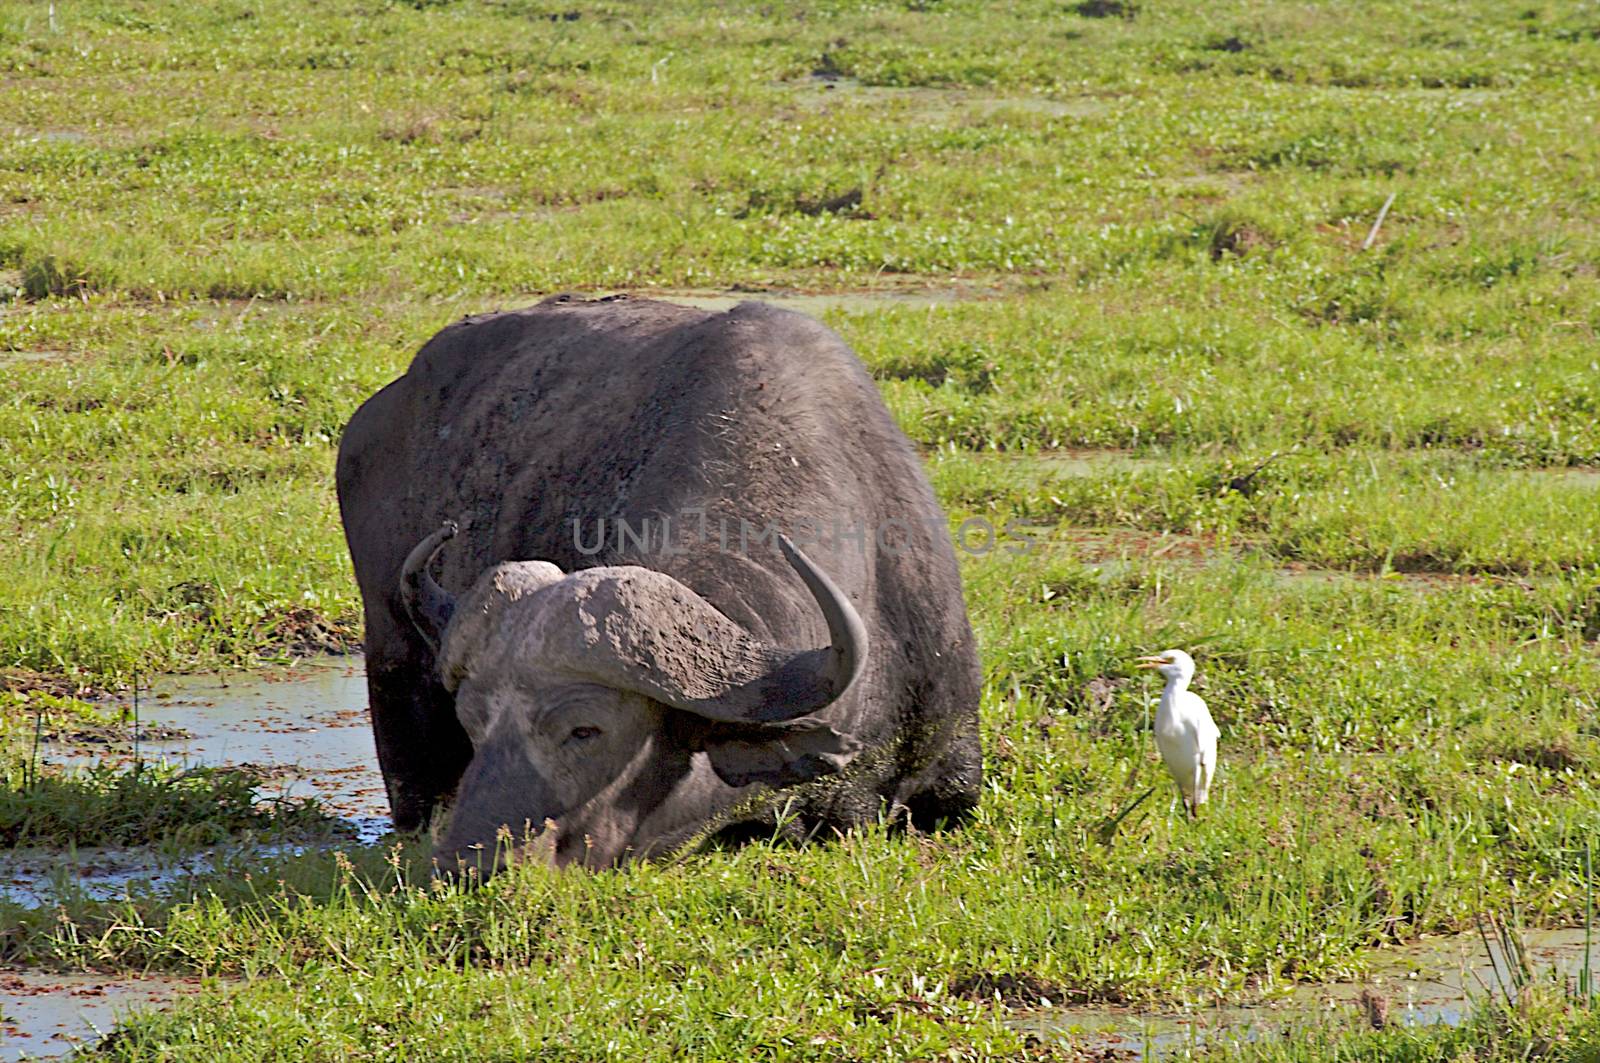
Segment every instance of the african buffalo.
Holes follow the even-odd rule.
[[[508,828],[555,862],[599,866],[668,852],[694,839],[780,830],[795,838],[902,815],[919,824],[958,818],[975,807],[982,777],[977,723],[980,671],[947,526],[912,447],[891,420],[870,377],[839,336],[807,317],[749,301],[723,314],[641,299],[556,296],[524,310],[468,318],[439,332],[400,377],[357,410],[339,446],[337,481],[343,522],[364,604],[371,719],[397,829],[418,829],[446,804],[452,811],[436,856],[445,868],[486,860]]]

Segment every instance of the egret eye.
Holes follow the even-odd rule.
[[[569,740],[584,741],[595,737],[601,734],[601,729],[593,726],[581,726],[573,728],[569,736]]]

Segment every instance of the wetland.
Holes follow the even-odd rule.
[[[0,522],[0,990],[113,1007],[41,1017],[0,996],[6,1054],[119,1028],[94,1051],[108,1059],[1062,1059],[1150,1052],[1264,1060],[1587,1060],[1600,1048],[1593,988],[1570,963],[1595,892],[1587,861],[1600,819],[1600,439],[1597,23],[1584,5],[1372,2],[1338,10],[1273,3],[855,3],[548,6],[535,0],[390,4],[19,2],[0,8]],[[985,795],[974,823],[924,834],[873,828],[800,850],[772,840],[594,876],[520,869],[471,892],[431,878],[427,838],[386,835],[358,667],[362,619],[332,491],[333,454],[346,419],[448,321],[561,293],[656,295],[714,308],[763,297],[824,320],[859,352],[952,517],[1035,527],[1037,549],[962,554],[968,604],[984,659]],[[1157,799],[1106,829],[1157,776],[1135,656],[1188,647],[1223,737],[1214,803],[1191,825]],[[1478,919],[1510,924],[1540,968],[1509,993],[1471,957]]]

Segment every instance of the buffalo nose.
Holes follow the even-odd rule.
[[[521,837],[515,837],[508,828],[502,827],[496,833],[492,841],[461,844],[449,839],[434,852],[434,877],[463,883],[484,881],[513,862],[555,865],[561,862],[557,857],[558,830],[556,822],[547,818],[537,830],[525,830]]]
[[[496,851],[497,847],[479,843],[458,848],[447,846],[439,848],[433,855],[433,877],[458,885],[471,885],[483,882],[506,865],[504,850]]]

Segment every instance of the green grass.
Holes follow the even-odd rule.
[[[245,832],[326,830],[327,818],[311,803],[283,800],[262,802],[253,791],[260,780],[245,771],[205,768],[180,769],[163,765],[135,771],[98,766],[67,774],[30,765],[24,770],[13,769],[0,782],[0,846],[77,848],[110,845],[192,846],[211,844]]]
[[[1359,972],[1367,946],[1464,927],[1487,906],[1558,924],[1583,913],[1582,853],[1600,814],[1600,383],[1595,338],[1600,327],[1600,18],[1585,4],[1014,3],[546,4],[535,0],[212,4],[27,0],[0,10],[7,134],[0,151],[0,618],[1,730],[22,739],[36,707],[64,730],[93,715],[71,696],[157,670],[237,665],[357,640],[360,616],[330,484],[334,449],[347,416],[449,320],[561,290],[763,289],[981,292],[979,300],[826,312],[870,367],[953,517],[1034,524],[1037,549],[964,558],[970,608],[985,652],[988,787],[977,824],[931,837],[870,831],[805,851],[762,845],[598,876],[517,872],[469,894],[427,883],[416,842],[396,852],[237,863],[170,896],[0,914],[0,957],[83,967],[150,967],[245,977],[246,984],[135,1022],[105,1050],[122,1058],[1018,1058],[1032,1052],[1000,1007],[956,992],[1010,974],[1051,999],[1175,1003]],[[1156,776],[1135,654],[1192,646],[1225,742],[1217,803],[1192,827],[1153,800],[1105,846],[1099,828]],[[1598,1033],[1588,1014],[1549,1000],[1525,1013],[1487,1013],[1459,1032],[1354,1034],[1345,1022],[1258,1055],[1300,1059],[1592,1058]],[[180,830],[244,808],[227,798],[208,811],[164,784],[145,796]]]
[[[1031,526],[1039,541],[1070,540],[1074,530],[1122,528],[1155,535],[1181,535],[1254,549],[1278,561],[1346,571],[1427,573],[1469,576],[1556,576],[1600,572],[1600,472],[1567,473],[1562,470],[1508,470],[1480,457],[1452,452],[1379,451],[1352,449],[1333,454],[1231,454],[1225,457],[1171,454],[1133,462],[1123,459],[1010,460],[942,450],[929,468],[942,497],[961,519],[970,514],[1001,528],[1008,519]]]

